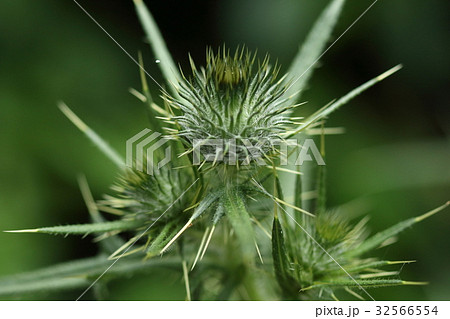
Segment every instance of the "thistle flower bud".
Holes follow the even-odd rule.
[[[186,178],[180,175],[178,170],[175,170],[170,167],[163,167],[157,170],[155,169],[152,175],[132,169],[127,170],[111,188],[115,192],[115,196],[105,196],[105,200],[98,202],[101,205],[121,210],[125,218],[134,215],[138,218],[143,216],[150,221],[162,214],[169,207],[171,208],[164,214],[166,219],[184,209],[182,205],[183,201],[175,201],[186,187]],[[172,202],[176,204],[171,206]]]
[[[238,166],[252,163],[261,158],[267,158],[273,149],[271,141],[276,140],[282,140],[280,133],[284,131],[286,125],[291,123],[284,113],[289,107],[283,95],[287,89],[282,79],[277,80],[279,67],[270,65],[268,55],[261,61],[257,61],[256,54],[252,54],[245,48],[237,49],[233,56],[229,51],[222,47],[216,54],[211,49],[207,49],[206,60],[206,66],[198,69],[191,58],[192,75],[188,77],[183,76],[183,80],[179,84],[178,92],[181,99],[166,95],[166,100],[170,106],[181,110],[181,115],[173,117],[180,127],[176,135],[184,140],[189,147],[193,148],[198,140],[206,145],[210,141],[215,141],[219,140],[223,142],[222,159],[226,164],[233,164],[233,158]],[[210,146],[201,147],[201,153],[204,155],[218,152]],[[249,146],[256,148],[256,152],[249,152]]]

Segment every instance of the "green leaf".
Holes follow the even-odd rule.
[[[219,203],[217,206],[217,207],[213,216],[212,222],[213,220],[213,225],[216,225],[221,219],[225,213],[224,207],[223,207],[222,203]]]
[[[252,263],[256,252],[255,249],[255,236],[251,221],[240,192],[234,187],[227,187],[222,197],[222,204],[225,210],[225,213],[232,226],[239,241],[241,247],[244,260],[249,263]]]
[[[439,212],[449,206],[450,202],[448,202],[443,205],[435,209],[420,216],[412,218],[402,221],[391,227],[374,235],[366,240],[354,250],[351,250],[345,255],[350,256],[357,256],[376,248],[388,239],[396,235],[407,228]]]
[[[33,280],[28,282],[17,283],[10,285],[0,285],[0,296],[10,296],[27,294],[36,293],[46,293],[54,291],[63,291],[77,289],[79,289],[90,286],[91,282],[85,278],[49,278],[41,281],[37,281]]]
[[[278,213],[280,209],[281,222],[286,226],[286,238],[288,243],[296,242],[296,232],[298,232],[298,228],[289,227],[292,221],[290,219],[292,215],[292,212],[290,212],[286,209],[290,209],[294,211],[293,214],[299,213],[298,211],[292,208],[294,206],[289,205],[284,201],[284,197],[280,179],[279,178],[277,173],[274,168],[274,183],[275,181],[274,190],[274,194],[275,198],[278,198],[281,202],[274,201],[274,222],[272,232],[275,231],[275,223],[277,223],[279,227],[279,231],[282,232],[281,224],[278,218]],[[279,233],[278,235],[282,234],[281,235],[282,245],[285,250],[283,234]],[[272,236],[272,250],[273,248],[273,238]]]
[[[94,131],[83,122],[64,102],[59,102],[58,106],[65,116],[81,131],[105,154],[108,158],[120,168],[123,169],[125,166],[125,162],[121,156],[106,142]]]
[[[351,274],[352,273],[358,273],[365,270],[370,269],[379,269],[382,267],[391,265],[406,264],[416,262],[411,260],[409,261],[376,261],[364,262],[360,264],[357,264],[353,266],[345,266],[346,271]],[[336,274],[342,274],[342,270],[341,268],[337,268],[336,270],[328,272],[328,276],[330,274],[338,273]]]
[[[60,291],[86,288],[113,263],[104,256],[97,256],[90,258],[67,262],[41,269],[21,274],[0,278],[0,296],[15,296],[27,294],[40,294],[46,292],[55,292]],[[131,257],[124,258],[114,264],[102,278],[102,281],[118,277],[126,277],[134,273],[148,271],[156,267],[173,268],[179,270],[180,258],[175,258],[153,259],[146,261],[142,261],[142,255]]]
[[[13,275],[0,278],[0,287],[2,287],[8,283],[14,283],[44,280],[50,278],[68,276],[76,276],[96,268],[100,266],[107,266],[108,261],[103,255],[94,257],[66,262],[54,265],[44,268],[28,272]]]
[[[297,54],[288,71],[288,81],[293,81],[289,89],[286,93],[286,96],[290,96],[304,89],[313,72],[318,60],[324,52],[325,48],[340,14],[345,0],[333,0],[320,16],[307,37],[303,45]],[[300,100],[300,93],[296,98],[296,100]]]
[[[325,106],[314,113],[303,121],[303,124],[298,127],[295,132],[291,133],[288,137],[292,137],[299,132],[305,129],[312,124],[326,117],[330,114],[336,110],[341,106],[347,103],[352,99],[375,84],[379,82],[401,69],[402,65],[398,65],[358,87],[336,101],[330,104]]]
[[[164,77],[170,85],[173,94],[179,96],[175,88],[178,86],[178,82],[182,79],[180,74],[169,52],[157,25],[149,11],[142,0],[134,0],[134,2],[140,21],[149,41],[155,56],[160,61],[158,64]]]
[[[300,208],[304,208],[302,204],[302,195],[301,197],[302,191],[302,176],[299,174],[298,173],[295,177],[294,192],[294,204],[295,206]],[[297,170],[300,171],[300,166],[296,166]],[[295,212],[296,215],[299,215],[297,214],[299,213]]]
[[[274,168],[275,189],[274,197],[281,199],[283,202],[284,200],[283,192],[280,180],[275,170]],[[285,205],[281,203],[282,210],[285,211],[286,209]],[[276,204],[274,205],[276,205],[275,207],[278,205]]]
[[[315,211],[316,214],[320,214],[326,212],[326,165],[318,165],[317,170],[317,174],[318,174],[317,178],[316,187],[318,192]],[[322,131],[321,140],[321,155],[324,160],[325,158],[325,136],[323,131]],[[323,123],[322,125],[322,130],[323,130]]]
[[[190,220],[193,221],[200,216],[209,208],[216,202],[223,193],[223,189],[219,187],[219,189],[214,191],[214,190],[208,192],[206,196],[201,200],[199,204],[196,208]]]
[[[163,227],[156,237],[152,240],[150,245],[146,251],[147,255],[147,257],[152,257],[160,254],[161,251],[173,237],[177,234],[179,230],[177,227],[177,223],[173,222],[169,222]]]
[[[32,229],[17,230],[9,231],[4,232],[25,233],[45,233],[50,234],[73,235],[84,235],[94,233],[103,233],[113,231],[122,231],[135,229],[143,225],[145,221],[139,220],[119,220],[110,222],[87,224],[83,224],[60,226],[47,227]]]
[[[272,254],[273,258],[274,270],[277,281],[286,297],[295,297],[298,293],[300,286],[299,284],[293,277],[289,267],[290,263],[286,250],[285,246],[283,233],[281,225],[277,217],[275,217],[273,222],[272,235]]]
[[[328,287],[335,287],[339,288],[348,287],[353,287],[357,288],[361,286],[365,288],[373,288],[393,286],[404,285],[424,285],[428,283],[422,282],[415,282],[405,281],[397,279],[371,279],[369,280],[359,280],[356,282],[352,280],[338,280],[326,282],[317,282],[310,286],[301,290],[304,291],[315,288]]]

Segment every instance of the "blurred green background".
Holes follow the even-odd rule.
[[[114,166],[57,110],[56,101],[63,100],[84,120],[124,155],[126,139],[147,126],[145,110],[139,101],[127,92],[129,87],[140,88],[138,68],[71,0],[17,1],[0,1],[0,230],[16,229],[84,222],[89,220],[75,178],[80,172],[86,175],[96,199],[107,192],[117,173]],[[328,191],[330,207],[347,203],[370,215],[372,231],[379,230],[401,220],[418,215],[442,204],[449,199],[450,182],[449,113],[449,2],[440,0],[381,0],[325,54],[303,98],[309,104],[303,108],[305,115],[400,62],[405,66],[402,70],[354,100],[331,117],[327,125],[346,127],[346,134],[327,138]],[[225,43],[232,48],[243,43],[262,53],[268,52],[286,68],[315,19],[328,2],[324,0],[253,0],[169,1],[146,1],[161,29],[176,60],[187,70],[187,52],[199,63],[203,63],[206,44],[215,47]],[[371,292],[377,300],[450,300],[450,241],[449,236],[450,214],[448,210],[401,234],[398,244],[379,250],[379,256],[396,260],[418,260],[415,264],[406,265],[401,272],[402,279],[431,282],[428,286],[378,289]],[[96,247],[89,238],[66,238],[35,234],[0,234],[0,275],[12,274],[77,258],[95,255]],[[143,51],[147,70],[160,82],[161,77],[137,20],[132,1],[78,0],[133,57]],[[180,275],[161,271],[153,275],[119,281],[110,286],[110,298],[127,300],[166,299],[185,299]],[[336,38],[371,4],[371,0],[349,0],[334,33]],[[70,295],[48,296],[54,299],[75,297]]]

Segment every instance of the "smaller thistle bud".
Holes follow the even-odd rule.
[[[317,215],[317,217],[315,220],[315,226],[318,237],[322,243],[328,246],[336,244],[340,242],[344,242],[351,233],[351,228],[348,221],[343,214],[338,211],[328,211]]]
[[[163,167],[154,171],[152,175],[132,169],[126,171],[111,188],[115,192],[115,196],[106,196],[104,200],[99,202],[103,206],[108,206],[112,208],[120,209],[126,216],[134,215],[139,218],[147,218],[151,221],[165,211],[171,204],[175,202],[171,207],[170,211],[166,213],[166,217],[170,216],[172,211],[182,210],[185,207],[178,207],[181,203],[175,199],[185,190],[186,180],[180,176],[179,171],[168,167]]]
[[[179,230],[179,226],[187,222],[188,216],[182,212],[190,205],[190,199],[193,194],[189,193],[191,182],[188,175],[167,165],[153,171],[151,175],[134,169],[130,169],[124,172],[116,184],[111,187],[115,194],[105,196],[104,200],[98,201],[98,207],[102,211],[121,215],[121,220],[133,220],[141,223],[135,230],[135,238],[141,238],[143,229],[147,240],[139,242],[143,244],[129,252],[143,251],[148,258],[159,254],[161,250]],[[111,257],[115,256],[134,243],[130,241],[115,252]]]
[[[257,61],[256,54],[251,54],[246,48],[238,49],[233,55],[223,47],[215,54],[211,49],[207,50],[205,67],[197,68],[191,58],[192,75],[184,78],[179,84],[179,98],[166,95],[166,100],[169,106],[181,110],[181,115],[173,117],[180,127],[176,134],[192,149],[203,143],[200,147],[200,153],[205,156],[216,153],[215,163],[221,161],[226,164],[247,165],[254,163],[272,155],[274,150],[272,141],[282,142],[281,133],[285,131],[286,125],[291,124],[289,118],[285,115],[285,111],[291,108],[284,97],[286,86],[282,79],[277,80],[279,67],[270,65],[268,55],[261,61]],[[222,142],[221,157],[217,162],[217,144],[211,145],[210,141],[218,141]]]

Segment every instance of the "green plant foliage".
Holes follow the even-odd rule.
[[[94,235],[101,251],[97,257],[57,265],[44,269],[0,279],[0,296],[18,296],[67,290],[83,291],[92,285],[103,285],[114,279],[148,271],[157,267],[168,267],[175,270],[184,280],[187,300],[267,300],[330,300],[343,290],[351,298],[372,298],[366,289],[373,288],[424,283],[401,280],[396,266],[412,262],[379,260],[374,250],[388,243],[402,231],[446,208],[449,202],[417,218],[410,218],[372,236],[368,236],[367,217],[355,222],[345,210],[326,207],[326,172],[323,166],[302,172],[281,166],[280,156],[287,156],[270,145],[259,145],[258,156],[248,150],[248,141],[253,145],[262,139],[287,143],[288,138],[307,135],[310,128],[321,129],[321,156],[325,156],[326,117],[367,89],[399,70],[397,66],[372,79],[304,118],[297,117],[300,96],[331,35],[345,1],[333,0],[319,18],[285,76],[279,76],[280,67],[272,65],[268,56],[261,60],[243,47],[232,53],[224,47],[215,52],[207,48],[205,67],[197,66],[191,58],[191,71],[185,74],[178,70],[149,11],[141,0],[134,0],[138,15],[168,85],[168,90],[162,89],[162,106],[151,98],[140,56],[142,92],[130,91],[144,102],[149,112],[151,130],[166,134],[173,151],[170,163],[150,171],[126,167],[121,156],[79,118],[62,102],[59,109],[119,168],[120,176],[104,199],[95,201],[84,178],[78,181],[92,220],[90,224],[45,227],[14,231],[68,235]],[[223,161],[194,163],[195,140],[212,141],[217,139],[236,140],[236,152],[232,153],[232,145],[225,144]],[[306,177],[314,182],[315,194],[307,204],[302,199],[302,179]],[[147,167],[147,161],[165,157],[163,150],[157,149],[154,158],[135,163]],[[278,176],[278,171],[292,173],[296,178],[284,179]],[[231,163],[231,155],[237,155],[238,161]],[[283,197],[288,191],[295,198]]]
[[[41,233],[53,234],[72,235],[88,235],[88,234],[101,232],[102,233],[114,231],[121,231],[139,228],[143,225],[142,221],[134,219],[130,220],[121,220],[115,221],[90,224],[70,225],[64,226],[42,227],[42,228],[19,230],[17,231],[9,231],[12,232],[18,232]]]
[[[346,0],[333,0],[317,20],[300,50],[294,59],[287,73],[288,74],[288,78],[291,83],[286,95],[298,94],[297,98],[300,98],[300,95],[304,89],[313,73],[316,63],[324,53],[326,45],[331,36],[334,27],[338,19],[345,1]]]
[[[99,255],[99,256],[73,261],[52,266],[43,269],[16,275],[6,278],[0,279],[0,295],[17,297],[29,295],[39,295],[44,296],[49,293],[78,289],[85,289],[111,265],[111,261],[107,259],[105,255]],[[143,263],[141,254],[120,261],[113,267],[108,272],[107,276],[102,277],[102,281],[106,282],[116,278],[127,277],[132,274],[143,273],[149,272],[156,267],[161,267],[178,271],[180,269],[180,262],[178,258],[153,259]]]

